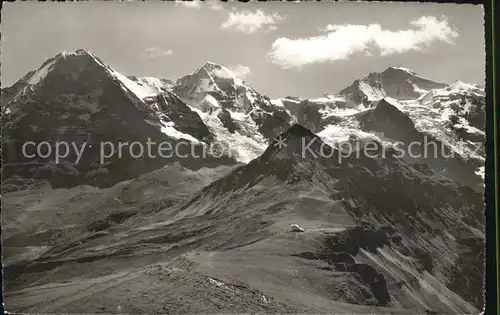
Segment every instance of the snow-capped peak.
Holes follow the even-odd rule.
[[[243,81],[236,76],[235,73],[225,66],[214,62],[207,61],[204,65],[196,70],[193,74],[182,77],[177,82],[173,90],[180,97],[187,103],[195,107],[200,107],[199,105],[206,101],[205,94],[212,94],[217,100],[226,99],[227,103],[233,103],[246,111],[251,110],[253,101],[256,96],[256,92],[251,88],[245,85]]]
[[[372,102],[388,96],[400,100],[407,100],[416,99],[426,94],[433,89],[445,88],[448,85],[437,82],[422,77],[415,72],[409,69],[401,67],[390,67],[380,73],[374,72],[359,80],[354,81],[352,85],[339,92],[338,95],[345,98],[346,102],[352,107],[362,104],[366,106]]]
[[[64,60],[70,56],[81,56],[85,55],[90,57],[97,61],[96,58],[88,49],[79,48],[71,51],[63,51],[55,56],[56,57],[51,58],[44,63],[42,65],[26,82],[30,85],[36,85],[41,81],[55,68],[59,61]]]
[[[481,89],[479,87],[479,86],[473,84],[465,83],[461,81],[457,81],[453,83],[448,87],[446,89],[450,91],[473,90]]]
[[[394,76],[399,80],[403,79],[418,80],[424,80],[433,81],[429,79],[424,77],[411,69],[399,66],[391,66],[379,74],[380,75],[385,77],[389,77]]]
[[[398,66],[391,66],[387,68],[386,71],[397,70],[405,72],[409,74],[418,76],[418,74],[412,70],[410,69]]]
[[[223,65],[210,61],[206,61],[203,67],[209,67],[207,68],[214,67],[223,67]]]
[[[88,49],[84,48],[77,48],[79,49],[70,50],[66,50],[61,52],[60,54],[62,57],[66,57],[72,55],[94,55]]]

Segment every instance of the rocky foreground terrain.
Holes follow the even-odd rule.
[[[58,54],[8,88],[2,88],[2,124],[3,130],[2,227],[5,309],[14,313],[244,313],[415,314],[479,314],[483,308],[484,254],[485,227],[483,194],[485,93],[483,87],[459,82],[449,85],[423,78],[409,69],[393,67],[366,76],[340,91],[309,100],[291,96],[271,100],[237,78],[226,67],[209,62],[192,73],[177,80],[122,75],[86,49]],[[180,153],[166,158],[111,156],[101,163],[101,142],[148,142],[189,143]],[[81,155],[71,150],[56,163],[54,156],[27,158],[21,151],[27,141],[70,142],[85,149]],[[356,144],[355,154],[370,146],[375,155],[345,154],[346,144]],[[411,154],[400,154],[412,144],[431,142],[437,146],[414,146]],[[210,152],[200,159],[194,153]]]

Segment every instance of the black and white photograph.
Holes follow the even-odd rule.
[[[161,1],[15,2],[3,3],[1,25],[1,100],[2,148],[1,221],[4,309],[13,314],[481,314],[485,307],[485,221],[486,99],[485,11],[483,5],[446,3],[348,2],[245,2],[201,1]]]

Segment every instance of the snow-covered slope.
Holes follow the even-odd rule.
[[[172,90],[177,95],[194,109],[198,111],[203,120],[214,136],[215,140],[223,146],[232,148],[232,152],[237,159],[243,162],[247,162],[261,154],[269,141],[285,128],[291,125],[295,120],[288,110],[281,104],[272,103],[268,97],[261,95],[238,78],[226,67],[212,62],[208,62],[190,75],[185,76],[178,80]]]
[[[174,82],[168,79],[163,79],[152,77],[146,77],[128,76],[128,78],[136,83],[141,86],[149,89],[149,93],[152,95],[160,93],[164,93],[171,90],[174,84]]]

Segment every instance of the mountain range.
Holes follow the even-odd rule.
[[[419,313],[478,313],[483,308],[484,254],[484,228],[485,94],[482,86],[460,82],[445,84],[424,78],[409,69],[394,67],[365,76],[340,91],[309,99],[291,96],[275,99],[260,94],[222,65],[209,62],[180,79],[124,76],[86,49],[58,54],[8,88],[2,88],[2,232],[6,310],[19,312],[120,313],[170,313],[249,312],[414,314]],[[102,163],[102,143],[142,142],[168,143],[181,150],[168,158],[111,155]],[[71,149],[57,164],[52,153],[60,141],[86,148],[81,155]],[[26,156],[23,145],[30,141],[50,143],[35,158]],[[304,232],[290,230],[292,224],[299,225]],[[375,155],[366,155],[368,146]]]

